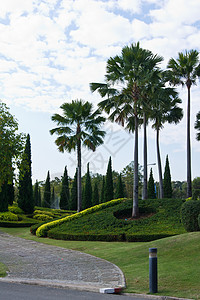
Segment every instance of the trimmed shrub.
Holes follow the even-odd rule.
[[[18,216],[16,214],[9,212],[2,212],[4,213],[0,213],[0,220],[5,221],[18,221]]]
[[[54,217],[54,213],[53,213],[49,211],[35,210],[34,213],[34,215],[46,215],[53,218]]]
[[[82,211],[72,215],[66,217],[61,219],[50,222],[46,224],[44,224],[37,229],[36,234],[39,237],[46,237],[49,230],[55,227],[70,221],[73,220],[77,219],[83,216],[105,208],[113,206],[120,203],[121,202],[126,200],[123,198],[120,199],[118,199],[112,200],[108,202],[97,205]]]
[[[37,214],[33,216],[33,219],[44,221],[48,221],[53,220],[53,217],[49,215],[43,214]]]
[[[188,232],[199,231],[200,228],[198,224],[198,217],[200,213],[200,201],[190,200],[191,201],[186,201],[186,202],[182,204],[181,211],[181,220],[184,227]]]
[[[20,208],[17,206],[9,206],[8,209],[11,213],[18,214],[24,214],[24,211]]]
[[[130,199],[117,204],[113,207],[109,207],[104,210],[103,209],[91,214],[87,214],[79,218],[71,220],[71,222],[66,222],[49,230],[47,236],[54,239],[83,240],[125,241],[132,242],[144,242],[184,233],[185,231],[180,221],[180,209],[183,201],[179,199],[165,199],[164,201],[159,199],[151,200],[139,200],[139,210],[141,217],[138,219],[131,219],[132,203],[132,199]]]

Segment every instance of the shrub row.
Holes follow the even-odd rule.
[[[85,240],[93,240],[116,241],[131,241],[135,242],[137,241],[144,242],[175,235],[185,232],[180,220],[180,209],[182,204],[182,200],[169,199],[157,200],[139,200],[139,213],[144,216],[139,219],[131,220],[132,200],[129,199],[115,206],[84,216],[80,219],[75,219],[69,223],[65,223],[49,230],[47,236],[56,239]]]
[[[3,221],[18,221],[18,216],[15,214],[9,211],[10,212],[4,212],[0,213],[0,220]]]
[[[37,229],[36,234],[39,237],[46,237],[49,230],[56,227],[60,225],[76,219],[78,219],[84,216],[101,210],[115,205],[125,200],[124,198],[119,198],[121,199],[115,199],[108,202],[97,205],[84,210],[75,214],[68,216],[64,218],[47,223],[42,225]]]
[[[96,241],[117,242],[147,242],[151,241],[168,237],[173,235],[175,234],[123,234],[125,233],[119,234],[107,234],[109,233],[101,234],[81,234],[83,233],[77,234],[75,233],[73,234],[61,232],[57,232],[55,235],[55,231],[49,231],[48,233],[48,237],[50,238],[62,240],[69,240],[90,241]]]

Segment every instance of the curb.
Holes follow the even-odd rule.
[[[152,300],[195,300],[193,299],[185,298],[181,298],[170,296],[152,295],[154,294],[144,294],[128,293],[122,293],[122,295],[129,296],[131,296],[139,298],[144,298]]]

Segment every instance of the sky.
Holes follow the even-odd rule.
[[[90,93],[89,82],[104,82],[107,60],[111,57],[121,53],[123,47],[132,43],[140,42],[140,46],[164,57],[161,67],[165,69],[170,57],[177,58],[179,52],[193,49],[200,50],[200,0],[140,0],[7,0],[1,1],[0,18],[0,99],[9,107],[11,112],[18,120],[20,132],[29,133],[31,138],[32,156],[32,168],[33,180],[45,180],[49,169],[52,178],[56,176],[60,177],[63,173],[66,165],[70,176],[74,176],[76,165],[76,153],[60,153],[54,143],[56,136],[51,136],[49,130],[57,126],[50,118],[55,113],[61,113],[60,105],[71,100],[80,99],[93,103],[95,109],[98,103],[102,100],[98,93]],[[84,175],[88,161],[93,173],[105,174],[109,158],[111,155],[113,169],[119,172],[133,160],[133,148],[134,136],[117,125],[106,121],[105,128],[107,133],[104,144],[94,152],[84,149],[82,155],[82,167]],[[177,125],[165,125],[160,136],[160,145],[163,173],[167,154],[169,158],[172,180],[186,181],[186,118],[187,92],[186,88],[178,88],[182,102],[181,106],[184,110],[184,119]],[[197,85],[192,87],[191,94],[191,133],[192,155],[192,178],[200,176],[200,143],[196,141],[195,136],[194,124],[197,112],[200,111],[200,83],[198,79]],[[157,163],[155,141],[155,133],[151,128],[151,123],[148,129],[148,162],[153,171],[154,179],[158,179],[157,165],[151,165]],[[139,164],[143,166],[143,135],[141,130],[139,134]]]

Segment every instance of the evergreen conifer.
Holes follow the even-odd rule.
[[[110,156],[108,165],[107,170],[105,184],[105,200],[106,202],[112,200],[113,198],[113,185],[112,168],[112,163],[111,158]]]
[[[55,193],[54,186],[52,187],[51,198],[51,208],[56,208],[55,205]]]
[[[151,167],[150,174],[148,184],[148,198],[151,199],[155,199],[156,197],[155,188],[153,174],[152,168]]]
[[[99,192],[97,180],[96,182],[95,180],[94,187],[92,194],[92,203],[93,207],[94,205],[98,205],[99,203]]]
[[[121,173],[120,173],[117,179],[116,193],[115,197],[116,199],[119,198],[124,198],[125,196],[124,189],[124,185],[122,181]]]
[[[89,162],[87,165],[87,169],[85,185],[84,189],[83,208],[84,209],[88,208],[92,206],[92,191],[91,178],[89,170]]]
[[[172,198],[172,190],[171,177],[169,163],[168,154],[166,157],[166,161],[164,175],[163,186],[164,194],[164,198]]]
[[[10,183],[8,183],[7,190],[8,204],[11,205],[13,204],[15,196],[14,195],[14,188],[13,181]]]
[[[105,176],[103,176],[102,183],[101,192],[100,199],[100,203],[104,203],[105,201]]]
[[[39,206],[39,187],[37,179],[34,187],[33,195],[34,201],[35,206]]]
[[[7,182],[5,182],[1,185],[0,198],[0,212],[3,212],[8,211],[8,201],[7,192],[8,186]]]
[[[41,191],[39,186],[38,189],[38,205],[40,208],[42,204],[41,197]]]
[[[26,213],[32,213],[34,210],[34,204],[33,193],[32,182],[31,161],[31,151],[30,136],[28,133],[27,137],[24,151],[21,164],[20,166],[19,179],[19,187],[18,202],[18,206]]]
[[[50,208],[51,204],[51,194],[50,179],[50,175],[48,170],[47,177],[45,183],[44,191],[43,204],[42,206],[45,207]]]
[[[62,179],[62,184],[60,196],[60,207],[61,209],[65,209],[68,210],[69,208],[70,199],[69,186],[69,180],[67,171],[67,167],[65,167],[64,172]]]
[[[77,210],[77,170],[76,168],[76,172],[73,180],[71,192],[70,210]]]

